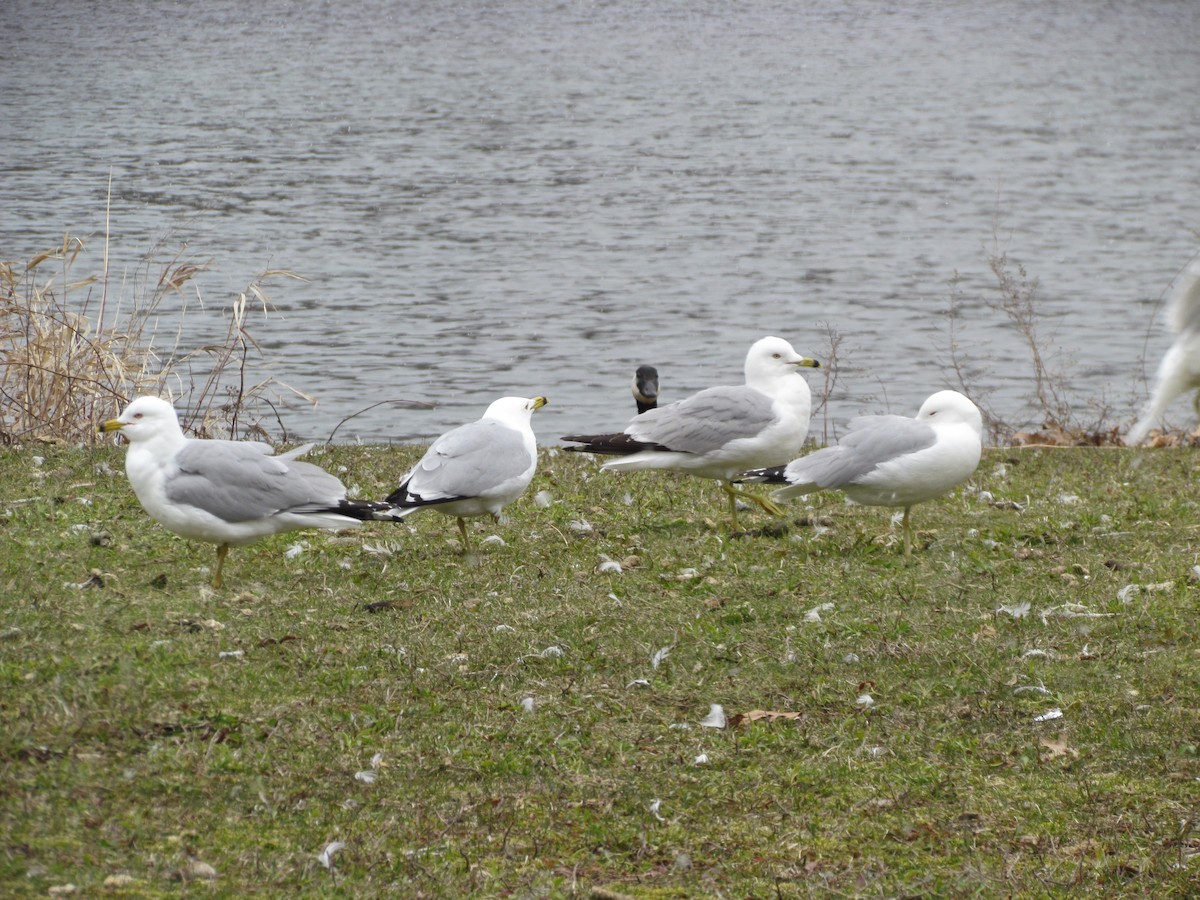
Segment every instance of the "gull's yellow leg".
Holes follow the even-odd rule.
[[[720,482],[724,491],[727,493],[734,532],[741,531],[736,508],[737,492],[729,482]]]
[[[472,549],[467,530],[464,517],[457,517],[457,525],[463,542],[465,555],[472,556]]]
[[[743,491],[738,493],[743,497],[759,505],[763,510],[772,515],[781,516],[785,513],[784,509],[769,498]]]
[[[902,525],[904,537],[904,554],[907,560],[911,555],[911,531],[910,514],[911,506],[905,506],[904,513],[902,519]]]
[[[230,544],[222,544],[217,547],[217,564],[212,583],[213,589],[220,589],[222,585],[222,576],[225,559],[229,552],[230,548]]]

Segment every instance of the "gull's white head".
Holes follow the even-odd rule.
[[[484,418],[490,418],[513,423],[528,423],[533,412],[549,402],[543,395],[531,398],[513,397],[499,398],[491,403],[484,414]]]
[[[101,433],[118,432],[132,443],[149,440],[164,434],[182,433],[174,407],[167,401],[153,396],[144,396],[134,399],[117,418],[105,421],[100,428]]]
[[[795,371],[799,367],[820,368],[820,363],[814,359],[802,356],[796,352],[788,341],[778,337],[768,336],[756,341],[749,350],[745,362],[745,374],[747,385],[766,379],[774,379]]]
[[[924,401],[915,418],[920,421],[926,421],[933,425],[956,424],[969,424],[977,434],[982,434],[982,415],[977,406],[968,398],[960,392],[952,390],[943,390],[932,395]]]

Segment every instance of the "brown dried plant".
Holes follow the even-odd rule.
[[[134,287],[132,298],[110,298],[107,241],[101,273],[76,279],[74,272],[86,249],[83,240],[68,234],[58,246],[38,254],[27,263],[0,262],[0,443],[11,444],[32,441],[86,443],[96,439],[99,424],[135,396],[152,393],[179,400],[183,424],[199,435],[235,435],[240,428],[265,437],[264,413],[276,414],[270,388],[283,387],[270,378],[250,383],[251,356],[261,356],[260,348],[247,329],[247,310],[253,300],[267,313],[272,306],[261,282],[276,276],[297,277],[285,271],[267,270],[235,298],[225,340],[183,354],[180,348],[190,285],[199,303],[199,290],[193,281],[208,265],[174,257],[163,264],[149,287]],[[172,293],[182,297],[170,346],[159,347],[160,305]]]

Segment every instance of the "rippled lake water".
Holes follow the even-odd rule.
[[[345,425],[338,439],[422,441],[477,415],[497,395],[546,393],[552,402],[534,421],[544,444],[569,431],[622,426],[633,410],[627,383],[638,362],[658,365],[665,400],[739,377],[746,347],[761,334],[781,334],[806,354],[827,357],[837,334],[836,379],[815,436],[866,410],[912,413],[931,391],[953,385],[949,307],[957,305],[953,336],[972,391],[1012,424],[1037,423],[1029,350],[1001,312],[988,253],[1005,252],[1034,279],[1042,343],[1085,420],[1099,401],[1113,424],[1130,420],[1169,337],[1158,299],[1200,243],[1200,4],[1192,2],[762,2],[361,2],[296,4],[279,0],[110,4],[20,0],[6,4],[0,140],[3,258],[26,260],[71,232],[90,236],[90,257],[99,265],[110,171],[112,272],[130,291],[151,251],[213,261],[200,283],[208,312],[190,311],[184,339],[198,345],[223,335],[227,300],[264,267],[292,269],[309,280],[274,283],[275,314],[252,325],[270,360],[269,373],[320,400],[287,413],[289,431],[321,439],[347,415],[389,397],[435,401],[434,411],[374,409]]]

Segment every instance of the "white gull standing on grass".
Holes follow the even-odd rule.
[[[749,349],[744,364],[745,384],[708,388],[679,401],[638,414],[622,433],[564,436],[562,440],[582,444],[565,449],[620,456],[602,465],[608,471],[667,469],[721,481],[728,496],[734,530],[739,528],[736,506],[737,496],[744,496],[776,514],[780,509],[765,498],[736,491],[729,482],[736,474],[750,467],[778,464],[798,453],[808,431],[812,396],[799,367],[819,367],[817,360],[799,355],[785,339],[769,336],[756,341]]]
[[[174,407],[164,399],[146,396],[133,400],[118,417],[102,423],[101,433],[117,432],[129,440],[125,472],[142,507],[161,525],[183,537],[217,544],[217,563],[212,582],[214,588],[221,588],[224,560],[231,547],[248,544],[272,534],[309,528],[357,528],[360,519],[336,512],[338,504],[351,509],[361,502],[346,500],[346,489],[337,478],[314,465],[294,459],[311,448],[310,444],[278,456],[270,446],[261,442],[194,439],[184,436]]]
[[[498,520],[503,507],[515,500],[525,491],[535,474],[537,463],[536,438],[531,426],[532,413],[549,402],[544,396],[530,398],[505,397],[493,401],[479,420],[460,426],[438,437],[386,501],[392,510],[367,512],[373,519],[398,519],[427,508],[455,517],[466,554],[472,551],[464,518],[489,514]]]
[[[942,495],[971,476],[977,467],[982,453],[982,416],[975,404],[958,391],[946,390],[935,393],[923,403],[915,418],[893,415],[862,416],[850,421],[847,432],[837,445],[818,450],[781,467],[754,470],[744,473],[738,481],[788,484],[771,495],[778,501],[820,490],[833,489],[843,491],[851,500],[866,505],[903,508],[904,555],[911,554],[911,506]]]
[[[1190,390],[1200,389],[1200,255],[1196,255],[1177,278],[1167,303],[1169,325],[1177,337],[1159,365],[1152,397],[1139,418],[1126,435],[1125,442],[1130,446],[1140,444],[1174,399]],[[1197,415],[1200,415],[1200,392],[1193,400]]]

